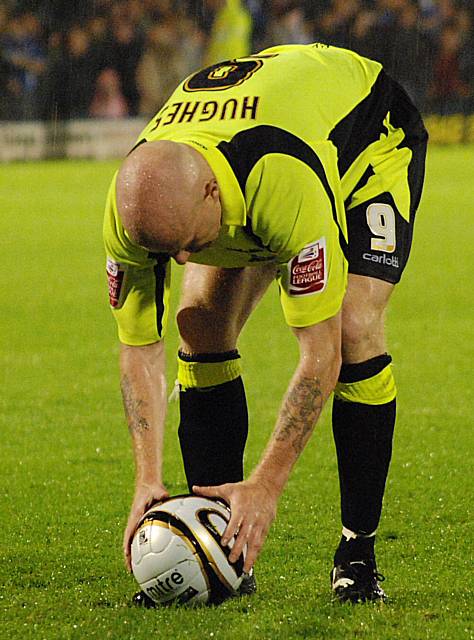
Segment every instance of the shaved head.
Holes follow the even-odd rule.
[[[217,182],[213,173],[203,156],[189,145],[169,141],[157,141],[142,143],[126,158],[118,174],[116,190],[118,211],[125,229],[134,242],[151,250],[173,254],[193,244],[195,233],[203,226],[208,227],[208,221],[207,210],[211,206],[218,209],[220,227],[220,205]]]

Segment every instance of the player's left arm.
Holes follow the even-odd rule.
[[[347,266],[340,241],[344,233],[344,209],[337,176],[337,158],[331,144],[325,143],[314,146],[313,166],[276,154],[266,159],[267,190],[255,189],[262,197],[253,199],[252,226],[266,246],[283,258],[278,279],[282,307],[287,324],[292,327],[300,346],[299,362],[283,400],[274,430],[259,463],[247,480],[214,487],[194,487],[196,492],[208,496],[219,496],[230,504],[231,518],[222,539],[225,544],[238,534],[229,558],[236,561],[246,544],[247,548],[244,570],[249,571],[263,545],[277,510],[277,503],[293,467],[310,437],[326,401],[336,384],[341,364],[341,325],[340,310],[345,290]],[[260,180],[262,175],[257,166],[247,183]],[[283,197],[279,185],[289,185],[297,187]],[[295,216],[289,216],[288,212],[295,212]]]
[[[276,514],[278,500],[286,484],[293,467],[311,436],[326,401],[337,381],[341,363],[341,319],[339,314],[312,326],[293,329],[299,343],[300,351],[299,362],[283,400],[274,430],[260,461],[248,479],[239,483],[227,484],[216,487],[195,487],[196,493],[224,498],[230,505],[232,515],[222,540],[225,545],[234,535],[238,535],[230,556],[231,561],[237,560],[246,544],[247,550],[244,570],[249,571],[261,549]]]

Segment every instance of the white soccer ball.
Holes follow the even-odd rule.
[[[228,561],[233,541],[226,548],[221,545],[220,540],[230,518],[230,509],[221,501],[195,496],[176,496],[151,508],[142,518],[133,539],[131,553],[133,574],[143,591],[156,603],[167,604],[174,602],[191,606],[202,604],[218,604],[236,593],[242,579],[244,560],[243,553],[235,564]]]

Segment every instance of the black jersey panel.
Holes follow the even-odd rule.
[[[307,165],[318,177],[330,201],[333,219],[339,230],[339,241],[344,254],[347,254],[347,244],[338,221],[335,198],[321,161],[313,149],[301,139],[285,130],[274,126],[262,125],[239,132],[228,142],[222,141],[216,146],[226,158],[230,165],[239,183],[241,190],[245,195],[245,186],[251,171],[258,161],[266,155],[278,153],[298,159]]]

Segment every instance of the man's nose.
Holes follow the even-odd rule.
[[[191,254],[192,253],[184,250],[181,250],[179,251],[173,255],[173,257],[177,264],[184,265],[188,260]]]

